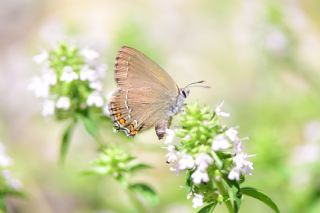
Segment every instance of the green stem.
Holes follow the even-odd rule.
[[[223,166],[223,163],[219,157],[214,151],[213,153],[213,157],[215,161],[217,169],[217,172],[220,174],[214,174],[214,178],[213,179],[214,184],[216,185],[218,189],[220,194],[224,197],[229,197],[228,193],[225,188],[221,180],[222,176],[221,176],[220,172],[218,172],[218,170],[221,170]],[[232,202],[231,203],[230,199],[228,199],[224,201],[224,202],[227,208],[229,213],[234,213],[235,211]]]
[[[228,193],[224,187],[221,181],[220,180],[216,180],[215,176],[213,180],[213,181],[217,187],[220,193],[223,197],[228,197]],[[231,201],[229,200],[231,199],[228,199],[224,201],[225,204],[227,208],[229,213],[233,213],[235,212]],[[220,178],[222,177],[217,177]]]

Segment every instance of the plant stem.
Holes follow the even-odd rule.
[[[216,179],[216,177],[214,177],[214,180],[213,180],[218,189],[220,193],[223,197],[228,197],[228,194],[225,189],[221,181]],[[228,199],[224,201],[225,204],[227,208],[229,213],[235,213],[233,206],[230,200],[231,199]],[[217,177],[220,178],[222,177]]]

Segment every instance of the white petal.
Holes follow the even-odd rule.
[[[192,206],[193,208],[197,208],[203,206],[203,195],[199,194],[195,194],[193,199],[192,201],[193,205]]]
[[[175,131],[170,129],[166,129],[166,135],[167,133],[166,138],[166,140],[165,138],[164,144],[171,144],[175,136]]]
[[[67,97],[63,96],[59,98],[56,104],[56,107],[60,109],[68,110],[69,109],[71,104],[70,101],[69,97]]]
[[[42,114],[44,117],[48,117],[53,115],[55,111],[55,105],[54,101],[51,100],[47,100],[43,103]]]
[[[43,50],[40,54],[36,55],[33,57],[33,61],[38,64],[40,64],[44,62],[46,59],[47,61],[48,56],[48,52]]]
[[[86,60],[91,61],[98,58],[99,56],[99,54],[94,50],[87,48],[83,49],[79,52],[85,57]]]

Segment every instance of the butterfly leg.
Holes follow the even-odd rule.
[[[155,126],[155,130],[159,140],[161,140],[165,135],[166,131],[169,127],[171,122],[171,119],[164,119],[166,120],[162,120]]]

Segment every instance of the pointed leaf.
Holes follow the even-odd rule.
[[[128,169],[130,172],[134,172],[145,169],[148,169],[153,168],[151,166],[146,164],[140,163],[130,166],[130,168]]]
[[[62,137],[60,148],[60,163],[62,163],[63,164],[69,147],[71,140],[72,133],[76,124],[76,122],[72,122],[65,130]]]
[[[87,117],[80,114],[78,114],[77,117],[83,124],[85,128],[90,135],[94,137],[96,136],[97,129],[97,125],[95,121],[90,118]]]
[[[238,212],[240,208],[241,202],[241,196],[239,196],[239,187],[237,183],[238,182],[232,181],[227,181],[223,180],[223,184],[227,191],[229,198],[231,201],[235,212]]]
[[[213,212],[213,211],[217,204],[217,202],[212,202],[214,203],[211,203],[207,205],[200,209],[197,213],[209,213]]]
[[[272,200],[272,199],[265,194],[261,192],[254,188],[250,187],[244,187],[242,188],[241,189],[241,193],[243,194],[257,199],[264,203],[272,209],[277,213],[280,213],[280,211],[278,207]]]
[[[128,189],[140,195],[152,205],[156,205],[158,202],[159,201],[157,193],[149,186],[143,183],[134,183],[136,184],[131,184]]]

